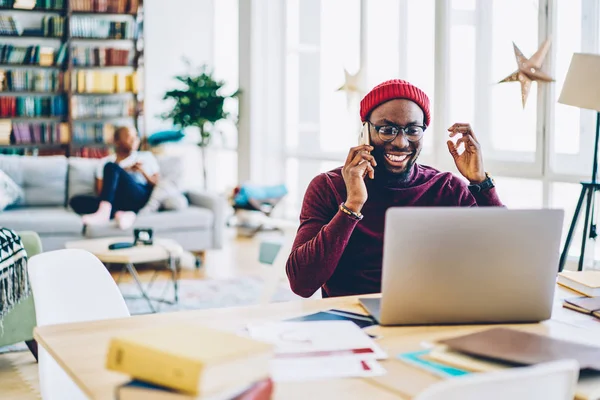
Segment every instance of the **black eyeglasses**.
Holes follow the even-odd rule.
[[[390,142],[394,141],[398,134],[402,132],[408,141],[415,142],[419,141],[423,136],[424,132],[428,126],[424,125],[419,125],[413,124],[405,126],[391,125],[384,125],[378,126],[373,124],[369,121],[367,121],[375,130],[377,132],[380,139],[385,142]]]

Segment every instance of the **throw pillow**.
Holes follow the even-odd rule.
[[[17,203],[23,199],[24,195],[23,191],[4,171],[0,170],[0,212],[8,207]]]
[[[185,136],[182,131],[174,130],[169,130],[165,131],[162,131],[154,133],[147,138],[148,144],[151,146],[157,146],[163,143],[170,142],[175,142],[181,140]]]
[[[162,208],[168,210],[177,210],[185,208],[189,205],[187,198],[183,195],[175,183],[168,179],[160,179],[156,186],[155,186],[147,203],[138,213],[141,214],[155,212]]]

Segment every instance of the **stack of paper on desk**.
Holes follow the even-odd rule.
[[[306,380],[341,377],[368,377],[381,375],[386,372],[376,360],[388,358],[386,353],[365,333],[355,324],[349,321],[309,321],[305,322],[280,322],[248,326],[248,330],[252,338],[275,344],[275,357],[271,363],[271,370],[272,378],[276,381]]]

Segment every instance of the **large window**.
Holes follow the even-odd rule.
[[[395,78],[408,80],[425,90],[440,110],[433,110],[433,124],[426,132],[422,161],[444,170],[456,172],[446,149],[447,127],[453,123],[466,121],[472,123],[482,143],[486,168],[496,176],[500,196],[509,207],[532,208],[551,206],[565,207],[568,220],[577,199],[579,180],[589,178],[595,121],[593,112],[557,104],[558,99],[573,52],[600,52],[600,4],[595,0],[346,0],[286,0],[286,89],[284,98],[286,115],[285,175],[291,190],[287,215],[296,219],[306,186],[315,175],[342,163],[349,147],[355,144],[359,94],[349,97],[336,89],[344,83],[344,69],[353,74],[362,71],[366,90],[385,80]],[[520,83],[498,83],[517,69],[513,42],[529,59],[549,36],[552,41],[542,68],[556,80],[551,83],[532,84],[526,106],[522,104]]]
[[[214,72],[216,77],[226,83],[223,89],[225,94],[232,94],[237,90],[239,78],[239,28],[238,14],[239,0],[219,0],[214,3],[215,22],[214,37]],[[209,169],[211,176],[209,176],[210,189],[222,193],[227,193],[237,185],[237,128],[234,121],[221,121],[216,125],[217,133],[213,139],[213,146],[208,152]],[[236,118],[238,112],[238,103],[236,99],[227,99],[224,109]]]

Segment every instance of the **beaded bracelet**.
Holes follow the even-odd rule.
[[[345,204],[346,203],[341,203],[339,207],[340,211],[341,211],[355,219],[359,221],[363,219],[363,215],[359,212],[355,212],[349,209]]]

